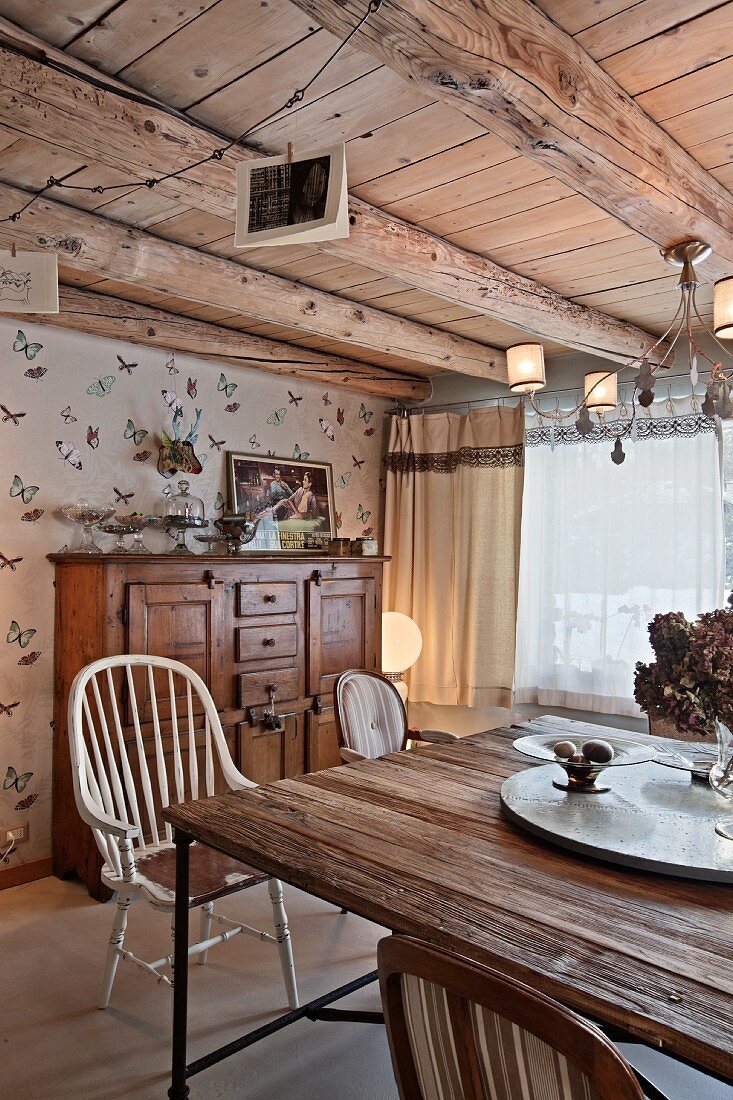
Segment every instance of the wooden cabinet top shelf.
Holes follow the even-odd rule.
[[[386,556],[337,556],[321,553],[311,553],[302,551],[282,552],[273,554],[265,551],[251,551],[246,553],[214,555],[204,554],[181,555],[161,554],[94,554],[52,553],[47,555],[47,559],[55,563],[107,563],[140,565],[165,563],[171,566],[214,563],[221,564],[254,564],[264,562],[326,562],[331,563],[368,562],[386,562],[392,559]]]

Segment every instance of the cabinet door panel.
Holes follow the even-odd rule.
[[[218,706],[223,702],[221,671],[217,660],[218,642],[222,634],[223,608],[223,593],[221,583],[210,589],[206,583],[144,584],[129,584],[127,596],[128,618],[128,651],[165,657],[180,661],[195,671],[204,680]],[[151,720],[152,714],[148,680],[144,670],[136,670],[134,680],[138,706],[143,720]],[[167,672],[156,669],[154,680],[161,716],[169,716],[170,710]],[[186,698],[178,696],[177,710],[180,714]],[[175,682],[176,692],[182,691],[182,681],[178,677]]]
[[[307,722],[307,768],[308,772],[318,771],[341,765],[335,716],[333,708],[329,707],[324,709],[321,713],[308,712],[306,716]]]
[[[280,715],[283,729],[279,730],[267,730],[261,722],[251,727],[244,723],[240,725],[241,770],[245,776],[260,785],[301,774],[305,771],[305,744],[302,715]]]
[[[334,682],[339,674],[349,668],[374,669],[376,664],[375,645],[375,610],[376,590],[374,577],[358,577],[351,579],[323,579],[309,581],[310,644],[308,694],[321,695],[332,691]]]

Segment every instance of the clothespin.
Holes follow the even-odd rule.
[[[294,151],[293,147],[293,143],[289,141],[287,144],[287,159],[288,163],[291,163],[293,159]]]
[[[16,247],[15,242],[12,242],[10,248],[11,255],[14,260],[16,257]]]

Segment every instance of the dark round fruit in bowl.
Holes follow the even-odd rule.
[[[577,747],[572,741],[561,741],[554,745],[554,752],[557,757],[561,759],[570,759],[577,751]]]
[[[614,759],[614,749],[607,741],[600,739],[593,739],[585,742],[582,747],[582,751],[586,758],[594,763],[603,764],[608,764]]]

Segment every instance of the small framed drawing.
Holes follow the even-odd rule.
[[[35,312],[42,313],[59,313],[58,288],[58,261],[55,252],[0,251],[0,312],[17,313]]]
[[[336,535],[332,466],[327,463],[261,457],[256,455],[227,452],[227,462],[230,506],[233,513],[259,521],[254,539],[246,545],[249,550],[294,550],[311,548]]]
[[[348,205],[345,146],[341,144],[299,155],[261,158],[240,163],[237,168],[237,196],[235,246],[268,246],[330,240],[349,236]]]

